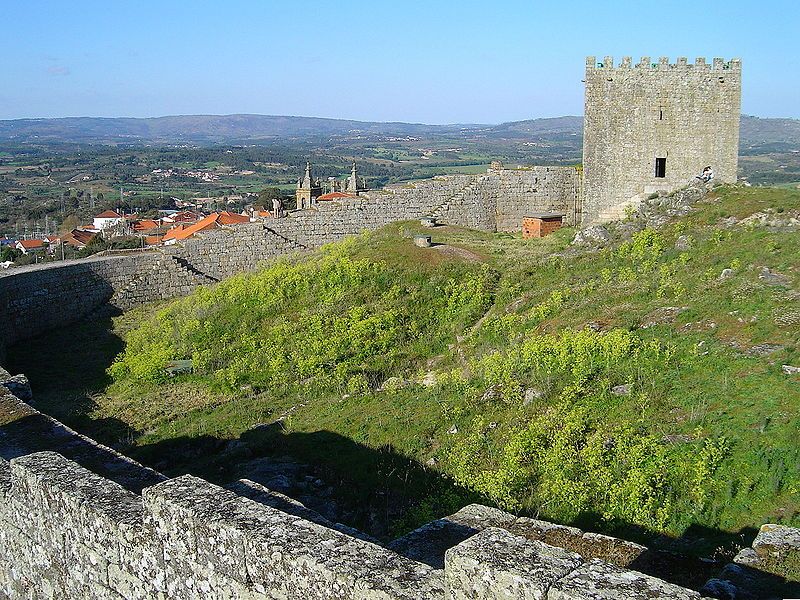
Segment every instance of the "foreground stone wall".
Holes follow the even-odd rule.
[[[673,554],[653,552],[640,544],[512,514],[481,505],[469,505],[453,515],[428,524],[385,546],[358,531],[329,521],[296,501],[245,479],[221,487],[189,475],[168,479],[43,415],[1,386],[10,375],[0,368],[0,598],[213,599],[475,599],[560,599],[699,600],[702,581],[693,576],[692,589],[661,578],[674,579]],[[800,529],[765,524],[753,544],[703,586],[703,594],[719,598],[797,597],[798,587],[783,578],[795,573],[800,555]]]

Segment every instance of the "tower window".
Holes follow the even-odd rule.
[[[655,178],[665,178],[666,174],[666,157],[662,158],[656,158],[655,163]]]

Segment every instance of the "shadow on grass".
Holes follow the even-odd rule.
[[[284,469],[300,479],[323,480],[333,493],[329,497],[322,493],[323,506],[317,505],[306,490],[278,490],[298,500],[331,521],[339,522],[386,542],[408,530],[453,512],[473,502],[491,504],[486,499],[460,487],[440,473],[400,454],[391,447],[371,448],[333,432],[321,431],[310,433],[286,431],[280,424],[270,424],[246,432],[237,440],[224,440],[208,436],[174,439],[132,449],[134,457],[173,476],[189,473],[222,485],[244,477],[275,490],[276,473]],[[756,529],[745,529],[735,534],[695,525],[679,538],[670,538],[630,524],[620,523],[614,533],[626,539],[637,539],[650,548],[622,565],[692,589],[700,589],[708,579],[716,577],[740,547],[749,546],[756,533]],[[434,532],[435,539],[422,541],[432,552],[419,556],[420,547],[412,544],[410,557],[441,569],[444,551],[477,532],[469,526],[454,523]],[[602,543],[590,550],[591,542],[577,538],[558,544],[584,555],[618,562],[603,553]],[[583,514],[577,524],[590,531],[596,530],[600,515]],[[783,579],[763,574],[762,580],[782,589]],[[697,557],[710,555],[709,548],[724,548],[728,551],[719,551],[713,560]],[[337,512],[325,514],[324,501],[337,505]],[[273,467],[261,471],[253,466],[262,459]],[[422,500],[431,510],[413,515]],[[407,526],[403,530],[392,526],[399,522]]]
[[[110,307],[105,307],[90,317],[58,329],[54,329],[14,345],[8,349],[5,367],[13,374],[24,373],[31,383],[35,407],[69,426],[94,431],[97,424],[87,416],[96,407],[92,395],[105,389],[110,382],[106,370],[124,348],[124,341],[114,332],[112,318],[116,315]],[[108,430],[110,424],[105,424],[101,429]],[[105,434],[102,439],[109,440]]]
[[[223,440],[207,435],[194,438],[183,437],[128,449],[133,457],[171,476],[189,473],[219,484],[246,478],[296,498],[326,517],[363,531],[374,537],[386,540],[399,532],[397,522],[402,522],[409,529],[480,499],[437,472],[396,452],[391,446],[372,448],[330,431],[287,432],[280,423],[258,426],[242,434],[238,440]],[[417,519],[408,514],[424,498],[431,504],[431,511],[421,511]]]

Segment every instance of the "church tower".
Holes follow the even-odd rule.
[[[353,162],[350,176],[346,179],[346,186],[344,191],[351,194],[358,195],[359,193],[367,190],[364,180],[358,177],[356,163]]]
[[[303,178],[297,181],[296,198],[296,204],[298,210],[310,208],[315,203],[317,198],[322,195],[321,185],[319,181],[313,179],[310,162],[307,162],[305,172]]]

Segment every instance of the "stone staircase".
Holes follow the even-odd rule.
[[[176,254],[163,251],[150,267],[142,270],[139,275],[133,278],[122,288],[114,292],[109,301],[111,305],[123,310],[129,309],[142,303],[186,294],[199,285],[205,285],[218,282],[218,279],[203,272],[197,268],[186,259]]]
[[[463,206],[465,203],[465,197],[471,192],[475,191],[479,182],[477,178],[472,178],[467,185],[460,190],[449,197],[432,211],[428,216],[440,220],[454,207]]]
[[[170,258],[175,262],[175,269],[184,274],[195,277],[200,279],[201,283],[216,283],[220,280],[201,271],[184,258],[176,255],[171,255]]]
[[[264,231],[269,235],[275,236],[281,240],[284,246],[286,246],[291,249],[300,250],[307,250],[308,247],[296,240],[289,238],[269,227],[264,224]]]

